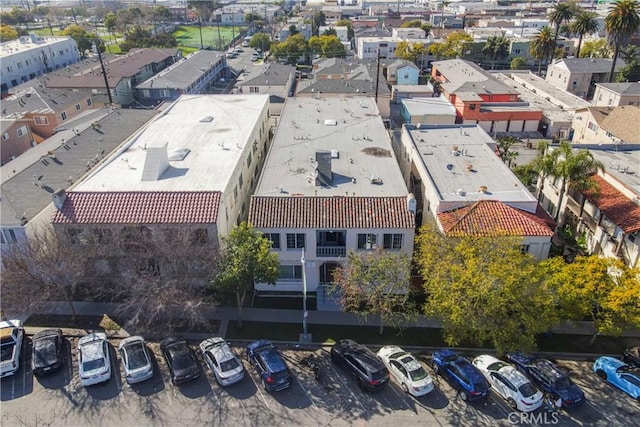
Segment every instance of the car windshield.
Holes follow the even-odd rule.
[[[33,342],[34,350],[34,360],[33,362],[34,366],[39,367],[46,366],[55,362],[56,356],[56,342],[55,337],[46,337],[48,338],[39,339]]]
[[[492,363],[488,367],[487,365],[487,370],[490,371],[498,371],[504,367],[509,365],[501,361],[500,361]]]
[[[562,390],[567,389],[571,387],[571,383],[568,378],[561,377],[563,378],[558,378],[555,382],[555,388],[558,390]]]
[[[105,360],[101,358],[100,359],[96,359],[84,362],[83,365],[83,371],[86,372],[93,371],[101,368],[105,366]]]
[[[426,371],[421,367],[418,368],[414,370],[408,372],[410,376],[413,381],[419,381],[425,379],[428,375]]]
[[[537,393],[537,390],[535,386],[534,386],[530,383],[525,383],[518,388],[519,392],[525,397],[530,397]]]
[[[220,363],[220,368],[222,372],[225,372],[230,371],[236,369],[239,365],[238,361],[234,358],[233,358],[231,359],[230,359]]]
[[[145,367],[149,364],[142,343],[133,343],[125,347],[126,352],[128,361],[129,369],[133,370]]]

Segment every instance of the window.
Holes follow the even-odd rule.
[[[87,105],[90,106],[92,105],[92,101],[90,97],[88,100],[87,98]]]
[[[280,268],[279,281],[295,281],[302,280],[302,265],[281,265]]]
[[[280,243],[280,234],[276,233],[265,233],[264,236],[270,240],[272,249],[279,249],[281,248]]]
[[[10,229],[6,229],[0,233],[2,244],[13,244],[17,243],[17,239],[14,230]]]
[[[259,87],[255,86],[250,86],[249,88],[250,92],[248,93],[259,93]]]
[[[594,132],[597,132],[598,130],[598,126],[592,122],[590,120],[588,124],[588,129]]]
[[[242,189],[243,181],[243,177],[242,173],[240,173],[239,178],[239,188]]]
[[[470,110],[474,110],[476,109],[476,105],[474,104],[470,104],[469,107]]]
[[[25,63],[28,67],[30,65],[30,61],[29,60],[25,60]]]
[[[530,245],[526,244],[522,244],[524,245],[520,245],[520,249],[521,253],[525,254],[529,252]]]
[[[305,235],[302,233],[287,233],[287,249],[297,249],[304,248],[305,246]]]
[[[81,108],[80,104],[79,103],[75,105],[76,110],[80,110]]]
[[[67,119],[67,115],[66,112],[62,112],[61,115],[61,117],[63,121]]]
[[[71,228],[67,230],[67,234],[69,238],[71,244],[77,245],[78,244],[85,244],[89,243],[89,239],[84,229],[78,228]]]
[[[27,127],[25,126],[21,126],[23,127],[18,128],[16,132],[17,136],[20,137],[21,137],[27,134]]]
[[[34,119],[35,124],[40,125],[47,125],[48,123],[48,118],[45,116],[35,116]]]
[[[5,141],[9,139],[9,133],[5,132],[2,135],[2,140]]]
[[[7,66],[7,70],[9,73],[13,72],[13,68],[11,66]]]
[[[402,247],[402,241],[403,235],[401,234],[384,234],[383,248],[385,249],[400,250]]]
[[[370,250],[375,248],[377,237],[375,234],[358,234],[357,239],[358,239],[357,244],[358,249],[363,249]]]
[[[248,169],[251,165],[252,159],[251,152],[249,152],[247,158],[247,167]]]
[[[20,62],[17,63],[17,68],[20,69],[22,69],[22,63]]]

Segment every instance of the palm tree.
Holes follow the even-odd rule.
[[[534,159],[534,167],[540,174],[543,181],[546,177],[551,176],[560,179],[560,187],[557,208],[554,219],[558,223],[560,219],[561,210],[565,193],[567,189],[582,191],[592,188],[594,184],[590,176],[599,171],[604,172],[605,168],[603,163],[595,159],[590,151],[586,149],[582,149],[574,151],[568,141],[562,141],[560,146],[549,151]],[[540,193],[542,193],[542,184],[540,188]]]
[[[609,82],[613,82],[615,71],[615,67],[620,48],[628,44],[632,35],[640,28],[640,4],[638,0],[617,0],[614,4],[610,6],[608,14],[604,20],[604,27],[607,32],[607,39],[609,44],[614,50],[613,58],[609,78]]]
[[[548,15],[549,22],[555,27],[554,44],[557,43],[558,36],[560,27],[563,23],[568,23],[574,15],[576,6],[573,3],[567,2],[563,3],[558,3],[554,6],[552,11]]]
[[[548,59],[553,55],[555,48],[555,42],[551,28],[545,25],[532,40],[530,44],[529,51],[530,54],[533,58],[538,60],[538,75],[540,75],[542,62],[543,60]]]
[[[583,11],[576,16],[574,21],[571,23],[570,28],[571,32],[579,35],[578,46],[576,52],[576,58],[579,58],[579,55],[584,35],[589,34],[595,34],[598,30],[598,24],[596,20],[598,15],[596,13],[587,11]]]
[[[495,61],[507,58],[509,54],[510,40],[505,37],[504,33],[500,36],[493,36],[488,38],[485,44],[482,49],[482,53],[492,60],[492,71],[495,67]]]

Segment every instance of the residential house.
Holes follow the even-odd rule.
[[[625,83],[596,83],[596,86],[592,102],[593,106],[612,106],[633,105],[640,106],[640,82],[627,82]]]
[[[637,126],[640,122],[640,107],[633,105],[625,105],[616,107],[587,107],[576,111],[572,125],[573,138],[573,142],[579,144],[614,144],[619,145],[636,144],[640,143],[640,135],[637,130]]]
[[[269,95],[270,103],[269,111],[271,116],[276,116],[280,115],[283,105],[286,99],[294,94],[296,82],[296,71],[294,66],[272,62],[266,64],[259,72],[237,80],[235,87],[238,93],[249,94],[256,94]]]
[[[174,102],[180,95],[206,93],[211,85],[226,77],[227,63],[225,54],[217,51],[201,50],[192,53],[136,86],[134,90],[134,97],[140,105],[156,105],[161,102]]]
[[[291,29],[294,29],[294,34],[301,34],[305,40],[309,40],[312,35],[312,25],[306,24],[302,18],[298,17],[293,17],[277,32],[276,39],[281,42],[285,41],[291,35]]]
[[[398,59],[390,63],[382,65],[386,75],[386,79],[389,84],[406,85],[419,85],[420,69],[414,62],[401,59]]]
[[[77,116],[95,108],[90,94],[86,92],[76,92],[67,90],[51,89],[45,86],[41,79],[34,79],[24,84],[10,89],[10,95],[2,101],[2,119],[18,119],[24,121],[29,128],[29,132],[37,136],[33,141],[41,141],[51,136],[60,128]]]
[[[134,89],[138,85],[177,61],[182,57],[180,50],[176,48],[149,48],[147,49],[132,49],[127,55],[118,56],[105,60],[105,67],[107,74],[107,80],[113,103],[118,105],[127,106],[135,104],[134,95]],[[101,66],[95,58],[88,67],[71,67],[48,75],[41,80],[47,88],[91,91],[93,103],[99,105],[109,104],[109,101]]]
[[[612,64],[612,59],[604,58],[565,58],[555,60],[547,66],[546,81],[559,88],[585,99],[591,99],[595,90],[595,83],[607,83],[609,80],[609,76]],[[619,72],[626,65],[623,59],[617,59],[615,67],[615,73]]]
[[[6,119],[2,118],[0,121],[0,131],[2,135],[1,149],[1,166],[17,157],[38,143],[36,136],[31,133],[28,120],[22,118],[18,119]]]
[[[487,132],[491,133],[504,132],[536,132],[543,114],[541,110],[520,99],[519,92],[512,87],[503,83],[477,65],[465,60],[456,59],[432,62],[431,77],[441,83],[442,92],[457,109],[457,122],[467,124],[478,124]]]
[[[442,94],[438,97],[417,97],[409,99],[401,99],[401,113],[404,123],[418,125],[422,124],[427,125],[451,125],[455,124],[456,118],[456,109]]]
[[[317,297],[319,310],[324,300],[324,286],[332,281],[332,273],[350,251],[368,251],[378,248],[412,254],[415,228],[413,196],[409,194],[401,174],[388,136],[373,98],[356,98],[344,97],[296,98],[287,99],[257,187],[250,204],[249,222],[272,241],[272,250],[278,254],[281,262],[281,274],[275,285],[259,283],[254,286],[258,292],[302,294],[303,288],[303,267],[306,276],[306,290]],[[302,266],[300,261],[303,254],[306,263]]]
[[[589,145],[589,150],[594,158],[605,165],[605,171],[592,176],[595,187],[582,192],[571,189],[567,191],[560,207],[562,223],[570,224],[578,236],[583,236],[587,251],[593,254],[621,259],[628,267],[640,267],[640,175],[640,151],[637,144],[621,151],[617,145]],[[559,184],[553,176],[544,181],[544,202],[549,205],[552,213],[556,212],[559,205]]]
[[[106,160],[101,168],[70,191],[60,197],[52,221],[56,234],[81,243],[83,234],[96,232],[122,236],[134,240],[141,232],[153,239],[161,239],[172,233],[188,233],[204,244],[220,245],[220,238],[247,217],[249,201],[266,154],[270,131],[269,126],[268,99],[267,95],[183,95],[160,114],[157,118]]]
[[[391,102],[395,104],[400,104],[402,99],[434,97],[434,89],[432,83],[428,83],[424,85],[392,85],[391,90]]]
[[[349,43],[348,30],[348,26],[341,26],[328,25],[324,26],[319,26],[319,35],[324,35],[325,31],[329,30],[333,30],[336,32],[336,36],[340,39],[341,42],[345,43]]]
[[[449,236],[472,235],[508,235],[522,238],[522,249],[539,259],[545,259],[549,253],[553,231],[553,221],[543,210],[536,199],[495,152],[495,141],[478,125],[437,125],[433,126],[403,125],[401,138],[394,140],[394,147],[407,186],[416,199],[417,208],[416,225],[435,224],[439,230]]]
[[[0,61],[2,65],[2,71],[0,75],[0,81],[2,97],[6,95],[10,88],[47,73],[66,67],[79,61],[80,54],[75,40],[70,37],[42,37],[33,33],[26,36],[22,36],[18,39],[0,43]]]
[[[70,190],[88,174],[94,171],[110,153],[133,135],[156,114],[157,110],[139,109],[131,109],[123,113],[118,109],[102,108],[92,125],[75,131],[69,129],[58,133],[25,152],[20,156],[1,167],[0,208],[1,233],[3,239],[2,250],[13,244],[25,241],[35,232],[44,228],[51,227],[50,221],[52,210],[52,194],[58,190]]]

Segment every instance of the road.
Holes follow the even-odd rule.
[[[507,406],[506,402],[493,393],[486,401],[467,403],[462,401],[450,385],[427,368],[434,378],[436,389],[427,396],[417,399],[405,394],[395,382],[376,394],[361,392],[355,382],[331,362],[326,348],[313,350],[321,363],[321,380],[316,382],[312,373],[298,362],[310,351],[290,348],[281,350],[294,375],[293,386],[285,391],[274,393],[264,391],[253,368],[244,360],[248,375],[238,384],[225,388],[218,387],[211,373],[203,368],[199,379],[177,387],[170,382],[167,368],[156,343],[148,344],[156,356],[155,376],[142,384],[129,386],[122,379],[122,372],[116,357],[117,340],[111,340],[114,376],[103,385],[86,388],[80,385],[77,372],[76,339],[72,337],[66,344],[67,363],[64,370],[39,380],[23,367],[30,364],[30,343],[25,344],[21,368],[16,375],[2,380],[2,425],[55,426],[87,425],[98,426],[147,425],[298,426],[383,426],[478,426],[539,425],[550,424],[562,426],[633,426],[640,417],[640,404],[611,386],[602,382],[591,372],[589,363],[565,361],[559,362],[572,371],[575,382],[585,390],[589,402],[569,413],[562,411],[556,419],[541,412],[523,420]],[[239,355],[243,349],[236,347]]]

